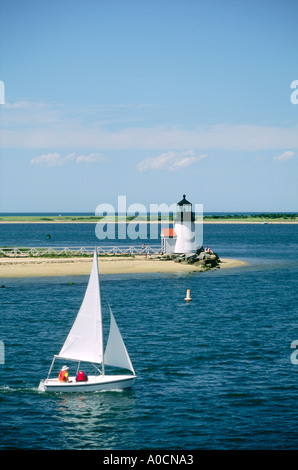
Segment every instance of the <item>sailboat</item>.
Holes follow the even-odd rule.
[[[101,296],[99,282],[97,253],[95,249],[94,253],[91,272],[84,298],[76,318],[70,331],[58,355],[54,355],[48,374],[47,378],[40,381],[39,388],[40,391],[66,392],[80,392],[127,388],[132,386],[136,378],[134,369],[110,306],[110,329],[105,350],[104,349]],[[83,381],[76,381],[76,376],[70,376],[67,382],[60,382],[58,377],[51,378],[50,376],[56,359],[63,359],[65,362],[70,361],[74,361],[78,363],[78,372],[81,362],[92,364],[95,370],[94,375],[88,375],[87,380]],[[130,373],[110,375],[105,372],[105,366],[112,366],[128,371]]]

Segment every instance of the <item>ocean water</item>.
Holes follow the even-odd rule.
[[[297,419],[298,365],[293,362],[291,343],[298,338],[297,283],[297,225],[205,224],[203,241],[221,256],[247,260],[246,267],[189,274],[106,275],[101,277],[102,295],[111,305],[138,376],[135,385],[129,390],[68,395],[38,392],[38,384],[47,374],[53,355],[58,353],[73,322],[85,292],[88,276],[9,279],[0,278],[1,320],[0,337],[5,349],[5,361],[0,366],[0,449],[137,450],[141,449],[214,450],[298,449]],[[0,246],[45,246],[51,243],[61,246],[94,246],[97,242],[92,224],[58,225],[28,224],[0,224]],[[186,289],[191,289],[192,303],[184,303]],[[45,239],[48,233],[52,233],[51,240]]]

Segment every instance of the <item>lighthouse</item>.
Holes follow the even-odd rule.
[[[192,210],[192,204],[186,200],[186,195],[183,195],[183,198],[177,205],[174,229],[176,236],[175,253],[188,253],[195,252],[197,248],[196,244],[195,227],[195,216]]]

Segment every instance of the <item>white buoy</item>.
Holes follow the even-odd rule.
[[[191,291],[192,290],[188,289],[187,288],[186,297],[184,300],[186,301],[190,301],[192,300],[191,295]]]

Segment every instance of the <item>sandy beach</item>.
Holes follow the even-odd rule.
[[[90,275],[92,258],[69,258],[65,259],[33,258],[0,258],[0,278],[31,277]],[[143,256],[137,256],[133,258],[110,257],[108,258],[99,258],[99,270],[100,274],[148,273],[176,273],[183,272],[188,273],[201,271],[199,266],[180,264],[170,260],[150,259]],[[243,266],[248,263],[240,260],[230,259],[221,259],[220,269],[230,268]]]

